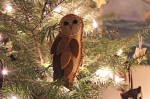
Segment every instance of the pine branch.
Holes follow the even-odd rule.
[[[60,0],[57,4],[53,3],[50,1],[48,2],[48,0],[45,0],[44,6],[42,11],[41,18],[39,22],[34,28],[33,30],[35,30],[42,22],[47,16],[49,16],[54,9],[55,8],[61,4],[62,3],[66,1],[67,0]],[[46,8],[47,4],[48,5],[49,3],[49,5],[51,8],[47,13],[45,12]],[[46,15],[43,14],[46,13]]]

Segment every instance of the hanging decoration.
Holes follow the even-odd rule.
[[[135,52],[133,56],[133,59],[137,59],[139,65],[142,61],[143,60],[147,60],[147,58],[145,54],[147,49],[148,48],[142,48],[142,36],[138,35],[139,41],[139,47],[136,47]]]
[[[130,67],[130,63],[127,67],[128,72],[129,84],[129,90],[126,92],[119,94],[121,95],[121,99],[142,99],[142,97],[141,86],[137,87],[139,88],[134,88],[133,90],[133,84],[132,71]]]
[[[68,89],[72,84],[73,82],[77,72],[78,72],[79,66],[81,66],[82,62],[82,36],[83,26],[83,22],[81,18],[73,14],[68,14],[61,19],[60,24],[60,32],[57,36],[51,48],[51,54],[53,54],[53,70],[54,72],[53,77],[54,81],[56,80],[58,81],[62,79],[63,77],[67,82],[67,84],[65,85]]]
[[[130,89],[130,90],[124,93],[119,94],[121,95],[121,99],[142,99],[141,88],[141,86],[139,86],[139,87],[134,89]]]

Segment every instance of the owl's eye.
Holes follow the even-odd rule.
[[[70,24],[66,21],[64,21],[64,25],[68,25]]]
[[[75,18],[72,23],[75,24],[79,23],[78,22]]]

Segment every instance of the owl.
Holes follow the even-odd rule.
[[[130,90],[124,93],[119,94],[121,95],[121,99],[142,99],[141,88],[141,86],[139,86],[139,87],[134,89],[130,89]]]
[[[78,16],[73,14],[69,14],[65,16],[61,19],[59,26],[60,24],[60,31],[58,35],[56,37],[52,45],[51,49],[51,53],[53,56],[53,62],[52,62],[54,74],[53,72],[53,80],[56,81],[61,81],[59,80],[64,79],[68,82],[64,85],[67,87],[71,86],[78,71],[80,66],[82,65],[83,54],[82,53],[82,37],[83,27],[83,23],[82,19]]]

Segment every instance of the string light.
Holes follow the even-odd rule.
[[[2,73],[3,75],[7,75],[8,74],[8,70],[4,68],[2,71]]]
[[[98,25],[95,19],[93,19],[93,27],[96,28],[98,27]]]
[[[37,78],[37,81],[43,81],[39,78]]]
[[[95,75],[103,78],[110,77],[112,75],[111,71],[107,68],[103,68],[98,70],[97,70],[95,74],[97,74]]]
[[[66,92],[66,93],[70,91],[69,89],[63,86],[61,89],[62,91]]]
[[[59,7],[56,7],[53,11],[57,13],[60,13],[62,11],[62,7],[61,6],[57,6]]]
[[[122,48],[120,49],[116,52],[117,56],[121,56],[123,52]]]
[[[17,97],[16,96],[12,96],[11,99],[17,99]]]
[[[8,4],[6,4],[5,10],[8,12],[12,12],[13,10],[12,6],[11,6]]]
[[[114,81],[116,82],[114,83],[119,83],[125,80],[123,79],[125,78],[120,78],[119,76],[115,75]]]
[[[45,67],[49,67],[51,65],[50,62],[47,62],[40,64]]]
[[[80,14],[79,9],[75,9],[77,10],[74,10],[74,14],[79,15]]]

